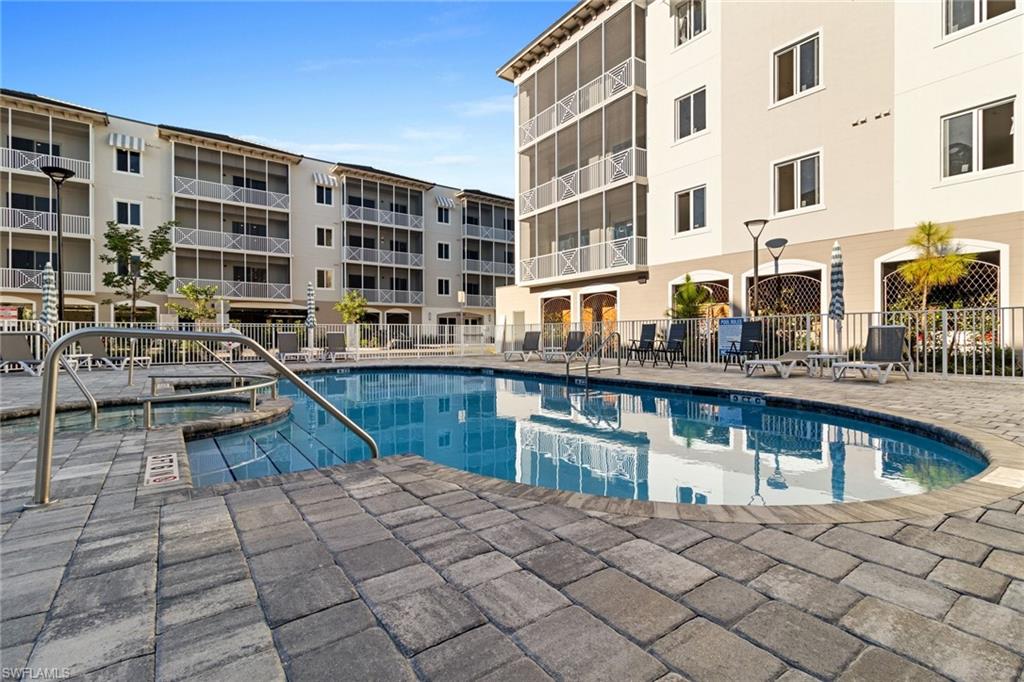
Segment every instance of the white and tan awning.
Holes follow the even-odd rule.
[[[331,187],[338,186],[338,179],[334,175],[318,172],[313,172],[313,180],[316,185]]]
[[[117,148],[130,150],[134,151],[143,152],[145,147],[145,142],[143,138],[131,136],[121,133],[110,133],[108,140],[110,146]]]
[[[444,208],[454,208],[454,200],[450,197],[440,194],[436,194],[436,201],[438,206]]]

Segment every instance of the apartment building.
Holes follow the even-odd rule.
[[[496,288],[513,282],[514,200],[478,190],[453,188],[366,166],[314,159],[220,134],[165,124],[145,123],[25,92],[0,91],[0,195],[0,310],[6,315],[31,316],[39,309],[44,264],[56,261],[56,200],[52,183],[39,169],[50,164],[71,168],[76,175],[65,183],[61,194],[66,318],[101,322],[127,318],[127,304],[102,285],[103,234],[108,221],[149,228],[173,219],[173,250],[164,267],[175,278],[170,288],[139,303],[141,320],[159,320],[187,283],[216,286],[230,308],[229,319],[245,322],[286,321],[305,318],[307,282],[314,283],[320,323],[341,320],[333,305],[349,290],[359,290],[369,302],[366,320],[391,323],[493,323]]]
[[[906,240],[919,221],[953,224],[958,248],[977,257],[955,291],[937,292],[952,305],[1024,305],[1024,145],[1013,121],[1020,120],[1024,82],[1024,17],[1019,0],[931,0],[915,3],[758,2],[582,0],[498,70],[498,76],[515,84],[516,212],[516,286],[498,291],[498,320],[513,323],[552,321],[592,322],[663,317],[679,284],[689,276],[734,314],[748,314],[753,293],[752,240],[744,221],[767,218],[761,241],[757,306],[764,312],[815,313],[827,310],[829,258],[836,239],[844,252],[847,311],[873,311],[914,305],[897,267],[915,255]],[[789,241],[777,264],[763,245],[774,237]]]

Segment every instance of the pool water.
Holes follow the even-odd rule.
[[[568,386],[562,381],[430,371],[344,371],[307,377],[312,386],[373,435],[383,455],[414,453],[436,462],[478,474],[550,488],[622,498],[700,504],[807,504],[879,499],[928,491],[952,485],[984,470],[983,460],[941,443],[884,426],[811,412],[743,405],[722,399],[637,389]],[[279,390],[296,403],[287,419],[249,430],[190,442],[188,449],[195,486],[348,463],[370,456],[364,444],[286,381]]]
[[[95,430],[128,430],[144,428],[142,405],[100,406],[98,420],[94,426],[89,410],[77,410],[57,412],[55,425],[56,433],[85,432]],[[247,402],[184,402],[155,403],[153,407],[153,424],[159,426],[203,419],[236,411],[245,411],[249,409]],[[0,423],[0,437],[12,437],[38,432],[38,417],[32,416],[6,420]]]

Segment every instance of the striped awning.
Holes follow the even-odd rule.
[[[110,146],[117,148],[143,152],[145,147],[145,142],[143,138],[136,137],[120,133],[110,133],[108,140]]]
[[[313,172],[313,180],[316,185],[331,187],[338,186],[338,180],[334,175],[317,172]]]
[[[454,208],[454,200],[450,197],[440,194],[436,194],[436,201],[438,206],[444,208]]]

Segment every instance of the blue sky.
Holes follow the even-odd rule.
[[[0,10],[0,81],[5,87],[37,93],[154,123],[168,123],[234,135],[315,157],[371,165],[449,185],[513,193],[512,86],[496,77],[495,70],[574,3],[570,2],[336,2],[248,3],[4,2]],[[68,55],[58,56],[43,45],[69,45]]]

